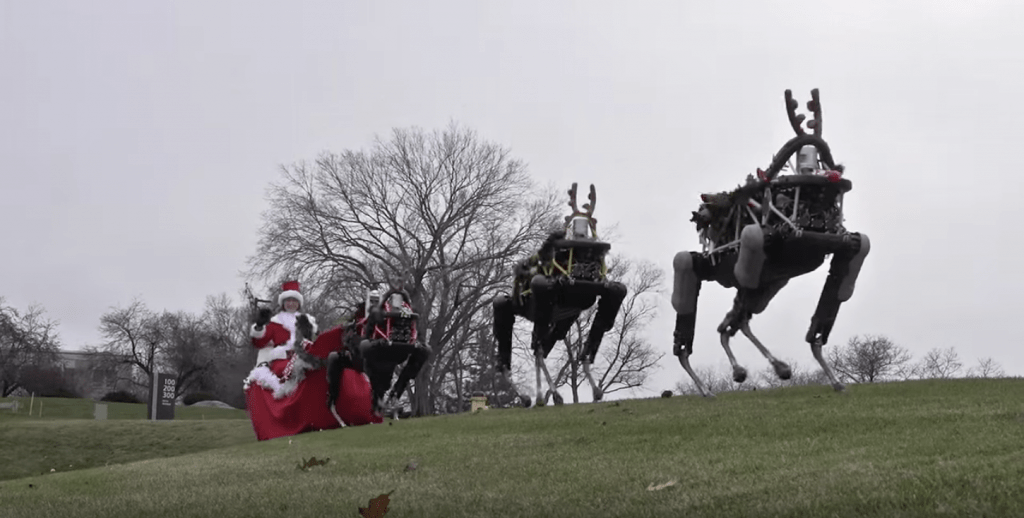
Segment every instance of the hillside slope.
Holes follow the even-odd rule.
[[[495,410],[312,433],[260,443],[250,443],[181,456],[0,482],[0,516],[219,516],[353,516],[373,498],[391,491],[388,517],[584,516],[1024,516],[1024,379],[928,381],[850,386],[848,394],[836,394],[824,386],[722,394],[715,400],[677,397],[527,409]],[[312,457],[331,461],[302,470],[298,465]]]

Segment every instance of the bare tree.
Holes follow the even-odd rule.
[[[785,361],[790,365],[791,373],[790,379],[786,380],[781,380],[772,366],[768,365],[758,372],[757,381],[757,386],[769,389],[786,387],[825,384],[826,385],[830,384],[828,377],[820,367],[812,370],[804,369],[798,362],[787,359]]]
[[[859,383],[873,383],[890,379],[900,372],[902,368],[911,362],[911,355],[906,349],[897,345],[885,336],[877,336],[867,335],[862,338],[858,336],[851,337],[845,346],[837,346],[828,351],[828,361],[839,376],[848,381]]]
[[[955,378],[960,371],[963,365],[957,353],[953,347],[945,349],[933,348],[924,356],[920,364],[921,375],[926,378],[937,378],[944,379]]]
[[[367,287],[402,277],[419,317],[421,338],[431,351],[432,358],[414,382],[416,415],[430,413],[456,356],[462,352],[456,336],[470,336],[474,319],[482,312],[489,313],[491,298],[507,284],[512,261],[531,252],[558,218],[556,192],[537,192],[523,164],[501,146],[480,140],[475,133],[452,124],[444,130],[428,134],[418,129],[396,129],[388,141],[377,138],[371,150],[322,155],[314,164],[302,163],[283,169],[284,181],[272,187],[270,197],[271,210],[265,213],[258,254],[250,259],[252,277],[273,278],[286,272],[305,281],[306,285],[348,300],[359,300]]]
[[[150,311],[142,301],[136,300],[126,308],[115,308],[101,316],[100,330],[106,341],[102,346],[93,349],[111,362],[130,366],[127,381],[139,391],[148,390],[152,374],[157,371],[172,372],[176,377],[175,396],[179,396],[197,385],[208,383],[215,372],[215,354],[224,349],[219,345],[223,330],[213,331],[204,320],[186,312],[165,312],[158,314]]]
[[[216,354],[221,351],[215,336],[202,319],[185,312],[170,313],[165,311],[159,319],[152,321],[150,325],[158,325],[162,327],[164,340],[160,347],[159,366],[175,374],[175,398],[198,387],[208,387],[213,385]]]
[[[247,324],[251,318],[248,309],[243,306],[236,305],[226,293],[207,297],[204,309],[201,318],[205,328],[218,348],[226,352],[236,350],[247,350],[251,349],[250,337],[247,331]],[[255,360],[256,354],[251,356]]]
[[[694,366],[694,371],[703,382],[706,389],[711,391],[711,393],[716,394],[740,390],[745,385],[751,385],[750,383],[740,384],[736,383],[732,378],[732,370],[730,365],[726,364],[718,367],[708,366]],[[674,389],[680,394],[687,395],[702,395],[700,391],[697,389],[692,380],[687,378],[683,381],[677,382]]]
[[[897,365],[893,369],[890,377],[895,380],[904,381],[921,378],[921,364],[912,361],[908,361]]]
[[[214,364],[209,375],[203,381],[204,385],[201,390],[212,392],[218,400],[238,408],[244,408],[246,404],[245,395],[242,389],[242,381],[255,365],[257,352],[251,343],[251,338],[247,330],[253,317],[248,306],[235,304],[226,293],[207,297],[206,305],[201,318],[205,332],[211,341],[211,349],[214,353],[213,360]]]
[[[148,390],[150,377],[158,365],[158,357],[164,337],[160,325],[153,325],[159,316],[150,311],[142,301],[134,300],[127,308],[114,308],[100,317],[100,331],[105,341],[101,346],[92,349],[96,352],[106,353],[98,357],[107,358],[111,361],[132,367],[127,372],[128,379],[118,379],[115,386],[122,381],[127,382],[137,390]],[[116,368],[115,372],[123,372]]]
[[[643,386],[651,370],[665,354],[656,352],[650,342],[643,335],[647,325],[656,316],[657,300],[653,297],[662,291],[665,275],[664,271],[651,261],[628,259],[620,255],[609,254],[607,261],[609,278],[614,278],[625,284],[628,290],[612,329],[606,332],[592,371],[599,388],[606,394]],[[571,389],[573,403],[579,403],[579,389],[586,381],[582,369],[582,356],[589,331],[597,311],[596,304],[582,313],[564,340],[565,348],[558,347],[553,351],[554,365],[559,365],[555,379],[555,387],[567,386]]]
[[[4,303],[4,299],[0,297],[0,397],[6,397],[25,384],[29,370],[52,366],[56,363],[60,347],[60,341],[57,329],[58,323],[46,317],[44,308],[37,306],[30,306],[26,312],[22,313]]]
[[[208,297],[202,314],[166,311],[160,314],[150,311],[142,301],[137,300],[125,308],[114,308],[101,317],[101,331],[107,341],[100,346],[87,349],[93,353],[97,369],[103,369],[117,375],[110,389],[116,390],[121,383],[127,383],[130,391],[139,394],[148,391],[152,373],[158,371],[174,373],[176,381],[176,397],[196,391],[212,392],[219,400],[240,408],[246,405],[241,382],[254,364],[256,355],[247,332],[248,308],[234,304],[226,294]]]
[[[1005,376],[1005,372],[998,362],[996,362],[992,357],[987,357],[983,358],[978,358],[978,365],[968,370],[967,375],[969,377],[988,378],[999,378]]]
[[[790,366],[793,376],[788,380],[783,380],[778,377],[773,367],[769,365],[757,372],[756,380],[752,380],[759,386],[768,389],[780,388],[790,386],[795,376],[799,371],[792,361],[786,360]]]
[[[521,375],[515,376],[511,383],[497,372],[495,361],[497,350],[490,316],[485,314],[480,319],[484,325],[478,329],[475,341],[463,348],[466,356],[463,365],[465,372],[465,381],[464,393],[470,396],[482,394],[488,398],[488,404],[502,408],[507,408],[517,404],[517,398],[512,386],[512,382],[525,383],[525,379]],[[522,363],[532,365],[532,357],[526,354],[528,344],[522,338],[522,329],[525,325],[514,330],[514,340],[516,356],[521,358]]]

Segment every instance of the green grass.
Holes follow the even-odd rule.
[[[864,516],[1024,516],[1024,379],[913,382],[854,386],[841,396],[822,386],[721,394],[716,400],[678,397],[528,409],[495,410],[312,433],[255,443],[247,420],[179,421],[171,423],[78,421],[67,436],[92,437],[82,448],[101,451],[112,425],[124,425],[123,447],[157,458],[0,482],[0,517],[238,516],[352,516],[372,498],[392,490],[388,517],[591,516],[859,517]],[[59,456],[73,453],[72,442],[52,446],[59,420],[54,420],[47,431],[23,432],[3,444],[22,455],[39,455],[23,441],[37,441]],[[214,449],[166,458],[173,435]],[[296,465],[313,455],[331,462],[302,471]],[[0,420],[0,428],[29,426],[30,420]],[[648,491],[649,484],[677,482],[658,491]],[[403,468],[414,458],[419,468],[408,472]]]
[[[175,421],[148,421],[146,404],[108,403],[108,420],[94,420],[94,401],[86,399],[37,398],[31,403],[29,398],[3,398],[0,402],[18,399],[20,407],[17,413],[0,409],[0,481],[42,474],[71,471],[149,459],[175,456],[229,446],[257,442],[245,410],[196,407],[175,407]],[[42,401],[42,418],[38,417]]]
[[[89,399],[41,398],[20,397],[0,398],[0,404],[17,400],[20,404],[16,413],[8,409],[0,410],[0,425],[13,418],[22,418],[58,420],[71,419],[93,419],[96,402]],[[245,410],[210,407],[176,406],[174,413],[175,419],[248,419]],[[140,404],[107,402],[97,402],[107,405],[108,420],[142,420],[147,419],[147,407],[145,403]]]

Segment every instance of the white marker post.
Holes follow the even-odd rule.
[[[108,415],[108,405],[101,403],[96,403],[94,409],[94,418],[97,420],[106,420]]]

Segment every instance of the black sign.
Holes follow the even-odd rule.
[[[148,414],[150,420],[174,420],[175,397],[176,381],[174,376],[170,374],[160,373],[154,373],[151,379],[150,396],[148,404]]]

